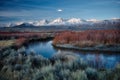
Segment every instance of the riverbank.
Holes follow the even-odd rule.
[[[41,41],[52,39],[53,39],[54,35],[60,32],[57,32],[53,31],[55,32],[49,31],[48,32],[46,31],[42,32],[44,31],[36,32],[31,31],[27,32],[29,31],[24,32],[23,30],[23,32],[17,31],[12,31],[14,32],[8,31],[4,32],[6,31],[0,31],[0,50],[8,47],[13,47],[18,48],[25,45],[28,45],[30,42]]]
[[[106,52],[112,53],[113,52],[120,53],[120,45],[108,46],[102,45],[98,45],[94,47],[86,47],[82,48],[75,46],[74,46],[70,44],[57,44],[55,45],[53,44],[54,47],[64,49],[73,50],[86,51],[93,51]]]
[[[19,48],[23,46],[25,46],[32,42],[41,41],[45,41],[53,39],[53,37],[42,37],[40,38],[27,38],[29,39],[25,38],[21,38],[10,40],[4,40],[0,41],[0,51],[1,51],[8,48],[15,48],[15,49]]]
[[[77,50],[92,51],[101,51],[112,52],[116,52],[120,53],[120,30],[88,30],[86,31],[78,31],[80,32],[73,31],[69,31],[63,32],[55,36],[55,38],[53,40],[53,46],[60,48],[73,49]]]

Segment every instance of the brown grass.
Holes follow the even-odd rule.
[[[0,41],[0,47],[5,47],[10,46],[14,44],[15,40],[2,40],[4,41]]]

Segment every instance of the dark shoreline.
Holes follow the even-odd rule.
[[[90,52],[105,52],[106,54],[110,53],[114,53],[112,52],[116,53],[120,53],[120,50],[116,50],[104,49],[96,48],[96,49],[92,47],[83,48],[75,47],[67,47],[69,46],[65,47],[64,45],[57,45],[51,44],[56,48],[67,50],[71,50],[76,51],[77,49],[77,51]],[[120,47],[119,46],[119,48],[120,48]]]

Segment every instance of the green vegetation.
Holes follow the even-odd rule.
[[[10,48],[9,48],[6,50],[1,51],[0,58],[0,79],[9,80],[120,80],[120,64],[116,65],[117,66],[113,69],[101,69],[99,70],[88,66],[87,63],[75,55],[71,53],[63,52],[59,53],[55,55],[50,59],[44,58],[43,56],[39,55],[37,55],[33,52],[32,52],[28,54],[25,53],[25,49],[23,46],[22,48],[17,50]]]

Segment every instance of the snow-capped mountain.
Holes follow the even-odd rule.
[[[85,21],[95,23],[102,21],[101,20],[93,19],[89,19]]]
[[[84,26],[89,25],[91,26],[96,25],[98,26],[103,25],[109,25],[116,24],[116,22],[118,26],[120,23],[120,19],[116,19],[102,20],[91,19],[87,20],[76,18],[66,19],[60,18],[56,18],[58,19],[50,20],[45,20],[35,21],[31,22],[33,21],[29,22],[31,21],[27,22],[19,22],[10,24],[10,28],[12,26],[17,26],[21,25],[28,26],[46,26],[59,25],[63,25],[68,26],[66,25],[70,26],[70,25],[72,26],[75,25],[73,26],[86,25]]]
[[[25,22],[16,22],[14,23],[9,23],[9,27],[13,27],[14,26],[23,24]]]
[[[66,23],[66,21],[65,20],[61,18],[58,18],[54,20],[47,24],[52,25],[62,25]]]
[[[80,24],[81,22],[81,24],[87,21],[77,18],[72,18],[67,21],[69,24]]]
[[[69,19],[57,18],[59,19],[56,19],[52,21],[49,23],[47,24],[52,25],[74,25],[79,24],[83,24],[87,21],[77,18],[73,18]]]
[[[49,24],[48,23],[48,21],[46,20],[40,20],[42,21],[37,21],[32,24],[35,26],[41,26]]]

